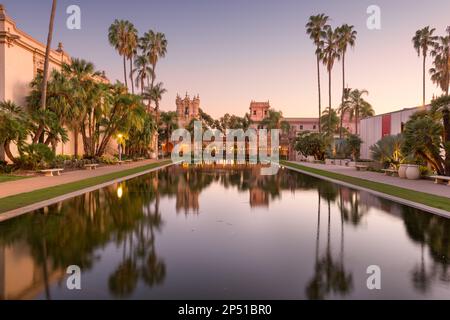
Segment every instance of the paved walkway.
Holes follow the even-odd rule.
[[[437,185],[431,180],[427,180],[423,179],[419,180],[409,180],[396,177],[387,176],[382,173],[366,171],[368,172],[358,171],[353,167],[349,167],[334,165],[317,164],[302,162],[295,162],[300,165],[327,171],[332,172],[376,182],[387,184],[421,192],[428,193],[445,197],[450,198],[450,186],[446,185]]]
[[[108,174],[126,170],[147,165],[159,161],[157,160],[143,160],[143,161],[128,163],[120,165],[99,167],[95,170],[80,170],[65,172],[63,172],[61,176],[56,176],[52,177],[42,176],[7,182],[0,183],[0,198],[22,193],[28,192],[44,188],[65,184],[89,178]]]

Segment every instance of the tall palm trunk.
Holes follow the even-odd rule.
[[[152,64],[152,77],[151,84],[150,88],[153,89],[154,87],[154,83],[156,76],[156,63]]]
[[[319,111],[319,119],[318,117],[319,124],[318,122],[319,127],[318,129],[320,134],[321,130],[321,117],[322,113],[321,108],[321,91],[320,72],[320,58],[317,54],[317,68],[318,86],[318,93]]]
[[[442,112],[443,118],[444,131],[444,135],[445,143],[449,143],[450,141],[450,110],[446,107],[445,107]],[[446,152],[445,159],[444,163],[445,175],[450,175],[450,152]]]
[[[125,88],[126,86],[128,89],[128,83],[127,78],[128,78],[127,74],[126,61],[126,57],[124,54],[123,59],[124,75]]]
[[[75,125],[74,131],[73,129],[74,137],[74,155],[77,159],[78,155],[79,138],[79,136],[78,138],[79,134],[79,131],[77,127]]]
[[[331,69],[328,70],[329,80],[329,102],[328,113],[329,111],[328,118],[328,130],[332,133],[331,123],[331,119],[332,113],[331,115],[332,93],[332,88],[331,73]]]
[[[425,77],[426,71],[426,55],[423,55],[423,107],[425,107],[426,95],[426,75]]]
[[[49,25],[48,35],[46,48],[44,66],[44,71],[42,83],[41,93],[41,97],[40,106],[42,110],[46,110],[47,89],[49,73],[49,59],[53,34],[55,16],[57,3],[57,0],[53,0],[52,4],[50,20]],[[45,127],[45,123],[40,125],[40,128],[38,129],[39,135],[36,139],[43,140],[43,134],[44,132],[43,127]]]
[[[342,92],[341,107],[342,109],[340,123],[340,132],[339,136],[341,140],[343,136],[343,118],[345,113],[343,108],[344,104],[345,92],[345,52],[343,52],[342,57]]]
[[[130,78],[132,89],[132,94],[136,93],[135,92],[134,88],[133,71],[132,72],[133,68],[132,62],[133,60],[132,55],[129,60],[130,66]]]
[[[358,130],[359,114],[359,106],[356,106],[355,115],[355,135],[358,135]]]

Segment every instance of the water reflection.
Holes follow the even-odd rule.
[[[355,262],[355,257],[370,255],[366,250],[355,247],[360,244],[346,239],[349,234],[353,240],[362,233],[369,238],[369,229],[383,214],[402,222],[406,231],[405,252],[413,251],[415,245],[420,246],[413,264],[407,265],[407,275],[415,296],[426,296],[438,287],[450,293],[449,259],[450,255],[450,224],[449,220],[381,199],[365,192],[360,192],[287,170],[281,170],[276,176],[261,176],[257,167],[232,170],[224,170],[173,167],[74,198],[7,222],[0,224],[0,299],[64,298],[65,270],[69,265],[79,265],[84,272],[106,272],[105,281],[97,279],[94,286],[102,292],[101,297],[122,298],[164,298],[179,297],[174,292],[182,293],[185,288],[171,282],[170,277],[177,277],[180,269],[195,280],[210,279],[221,276],[210,274],[226,266],[211,268],[206,264],[201,265],[202,270],[194,269],[175,252],[184,241],[195,241],[190,238],[196,229],[181,228],[195,217],[206,219],[213,214],[212,210],[205,213],[201,208],[215,202],[224,192],[231,192],[237,196],[246,195],[248,202],[247,208],[233,214],[237,222],[254,221],[251,211],[266,211],[271,214],[258,219],[272,219],[275,214],[283,218],[281,206],[288,203],[290,211],[303,206],[296,198],[291,200],[290,195],[306,200],[316,209],[301,216],[293,210],[291,219],[304,219],[294,237],[303,237],[295,240],[310,243],[313,255],[308,256],[308,249],[295,253],[284,247],[280,252],[288,257],[297,254],[302,259],[295,274],[286,275],[278,287],[271,285],[273,292],[266,292],[267,297],[276,298],[285,293],[288,298],[324,299],[331,298],[360,298],[361,283],[361,265]],[[250,258],[236,253],[234,243],[215,242],[224,253],[221,258],[239,268],[231,276],[238,279],[248,266],[239,262]],[[254,290],[237,285],[234,297],[256,298],[265,288],[267,279],[253,279]],[[253,248],[262,249],[267,231],[252,235],[258,228],[251,226],[236,230],[242,231],[244,241],[262,240]],[[211,235],[197,233],[203,243],[197,254],[203,259],[210,259],[206,254]],[[229,297],[211,282],[203,290],[213,293],[213,298]],[[289,282],[290,277],[299,278],[298,288],[289,291],[283,281]],[[254,257],[255,268],[259,268],[255,261],[267,261],[262,258],[276,254],[269,251]],[[386,220],[387,237],[403,237],[390,231],[390,221]],[[396,298],[411,297],[410,287],[403,287],[405,294]],[[186,298],[203,297],[201,292],[192,292],[192,296],[180,296]],[[286,246],[286,239],[277,236],[280,246]],[[377,228],[379,238],[386,236],[383,229]],[[270,267],[279,268],[279,262],[271,262]],[[187,219],[181,222],[176,217],[181,214]],[[160,292],[162,296],[153,296],[151,292]],[[172,237],[178,237],[181,244],[173,241]],[[171,231],[169,226],[177,226],[177,230]],[[105,266],[106,255],[111,262]],[[210,221],[204,223],[216,228]],[[234,282],[228,278],[218,280]],[[105,296],[103,286],[109,294]]]

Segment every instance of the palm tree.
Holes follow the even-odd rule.
[[[109,28],[108,38],[111,45],[118,51],[119,55],[123,57],[124,79],[125,87],[128,87],[126,61],[127,57],[129,59],[132,53],[130,53],[130,49],[132,46],[136,30],[131,22],[124,20],[117,20],[117,18]]]
[[[430,27],[428,26],[416,31],[416,33],[412,40],[414,47],[419,57],[422,53],[423,59],[423,106],[425,106],[426,96],[426,80],[425,78],[426,60],[428,53],[429,48],[434,47],[438,36],[433,36],[434,31],[435,33],[435,28],[430,29]]]
[[[341,57],[340,53],[339,40],[339,35],[337,30],[333,30],[330,26],[326,26],[325,31],[322,38],[323,47],[321,51],[321,59],[323,63],[326,67],[328,73],[329,91],[329,103],[328,107],[330,111],[332,107],[332,72],[335,61]],[[329,112],[329,127],[331,127],[331,112]]]
[[[323,14],[318,14],[320,15],[311,16],[306,26],[306,31],[310,38],[313,42],[316,47],[316,53],[315,51],[317,62],[317,68],[318,90],[319,114],[319,133],[321,129],[320,118],[322,113],[321,106],[321,95],[320,72],[320,58],[321,54],[322,44],[321,40],[323,36],[325,28],[329,19],[329,17]]]
[[[439,86],[442,90],[447,96],[449,93],[450,77],[450,27],[448,27],[447,30],[448,35],[439,37],[435,44],[431,54],[434,58],[434,67],[430,69],[431,78],[433,82]]]
[[[345,71],[345,56],[349,45],[352,49],[355,45],[356,37],[357,33],[354,29],[354,26],[349,25],[345,24],[340,27],[336,29],[339,37],[339,50],[342,60],[342,98],[341,102],[343,106],[346,96]],[[341,112],[341,123],[340,138],[342,138],[342,127],[343,115]]]
[[[375,113],[370,103],[364,100],[363,96],[368,95],[368,91],[363,89],[364,90],[353,89],[349,94],[349,98],[346,102],[351,113],[351,117],[355,120],[355,134],[358,135],[358,123],[360,118],[364,118],[375,115]]]
[[[23,109],[17,105],[10,101],[4,101],[0,103],[0,143],[3,147],[7,156],[14,164],[17,160],[13,155],[10,148],[10,143],[12,142],[16,144],[20,150],[24,144],[28,134],[28,119],[27,115]]]
[[[130,66],[130,77],[132,89],[132,94],[134,94],[134,89],[133,68],[133,60],[137,53],[139,39],[138,38],[138,32],[137,30],[131,22],[128,22],[128,28],[129,30],[128,35],[128,39],[126,49],[127,53],[126,55],[129,60]]]
[[[147,88],[145,92],[144,93],[143,97],[149,100],[150,101],[154,101],[155,103],[155,112],[157,119],[157,124],[159,121],[159,103],[162,99],[163,93],[164,95],[167,91],[163,86],[162,82],[157,83],[154,87]]]
[[[167,41],[164,33],[157,32],[151,31],[146,32],[141,40],[141,44],[144,49],[144,53],[148,55],[150,63],[152,67],[152,79],[150,89],[153,89],[154,85],[154,81],[156,77],[156,65],[160,58],[166,57],[167,49]]]
[[[73,83],[72,87],[74,96],[75,96],[77,101],[71,105],[71,110],[72,116],[68,126],[73,130],[74,138],[74,154],[76,158],[78,155],[79,136],[80,129],[84,128],[86,123],[85,120],[86,116],[92,117],[93,110],[92,108],[93,104],[88,102],[89,97],[91,97],[91,91],[93,84],[92,78],[101,73],[97,72],[96,73],[94,64],[83,59],[73,58],[70,64],[64,64],[62,69],[64,74],[70,77]],[[86,137],[83,137],[84,142],[86,143]],[[84,130],[82,130],[82,134],[84,135]]]
[[[57,0],[53,0],[52,5],[49,26],[47,42],[44,64],[44,71],[41,92],[41,99],[40,106],[43,111],[46,107],[47,93],[47,88],[49,73],[49,59],[51,47],[51,44],[53,36],[54,24],[55,16],[56,12]],[[43,125],[41,125],[33,143],[36,143],[38,140],[43,138],[42,134],[44,130]]]
[[[281,111],[276,111],[272,109],[269,109],[268,114],[263,120],[261,123],[267,130],[277,129],[281,130],[283,132],[288,132],[289,130],[289,124],[288,122],[283,120],[283,116]]]
[[[337,131],[339,126],[339,118],[337,113],[335,109],[331,108],[333,109],[329,109],[324,110],[321,119],[322,117],[322,132],[332,137]],[[331,117],[331,121],[327,121],[330,119]],[[331,114],[330,115],[330,110],[331,110]]]
[[[164,129],[164,133],[166,137],[166,151],[168,154],[168,147],[170,142],[170,138],[173,131],[174,130],[178,128],[178,117],[176,112],[171,111],[169,112],[163,112],[161,115],[161,121],[163,125]]]
[[[341,140],[343,136],[343,124],[344,118],[346,114],[349,110],[350,109],[347,103],[345,102],[348,100],[351,89],[349,88],[345,88],[344,91],[343,97],[343,101],[340,106],[338,110],[338,111],[340,115],[340,129],[339,131],[340,137]]]
[[[145,94],[144,93],[145,85],[145,81],[149,79],[152,73],[152,69],[149,65],[149,61],[148,56],[144,55],[139,55],[135,57],[135,61],[134,62],[135,68],[132,73],[137,73],[136,78],[136,86],[141,89],[141,95]]]

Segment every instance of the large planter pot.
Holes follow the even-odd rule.
[[[420,173],[419,166],[417,165],[408,165],[406,169],[406,178],[410,180],[418,180],[420,177]]]
[[[150,159],[156,159],[157,157],[155,152],[151,152],[153,153],[150,153]]]
[[[408,165],[406,164],[400,164],[398,171],[398,176],[403,179],[406,179],[406,170]]]

